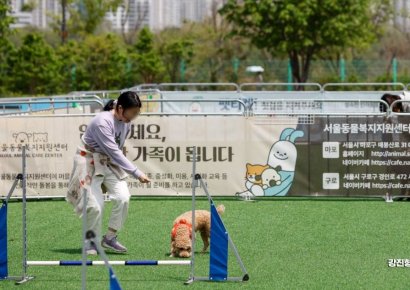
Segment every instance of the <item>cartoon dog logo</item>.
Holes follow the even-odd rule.
[[[16,143],[27,143],[31,140],[32,134],[33,133],[20,132],[19,133],[15,133],[12,135],[15,140]]]
[[[256,196],[285,196],[288,192],[293,182],[297,157],[297,150],[295,144],[294,145],[296,139],[304,136],[303,131],[292,129],[294,128],[285,128],[280,135],[280,140],[273,144],[269,152],[267,163],[266,165],[255,165],[247,164],[247,176],[245,184],[247,191],[236,194],[240,196],[250,193]]]
[[[47,143],[48,141],[48,133],[33,133],[33,141],[36,142],[40,142]]]
[[[23,132],[19,132],[17,133],[13,133],[13,135],[12,135],[15,140],[16,143],[28,143],[31,141],[36,142],[47,143],[48,141],[48,133],[31,133]]]

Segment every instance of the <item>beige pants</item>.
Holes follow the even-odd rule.
[[[102,221],[104,205],[104,199],[101,185],[103,184],[107,189],[113,204],[108,226],[109,227],[117,231],[121,229],[127,217],[130,197],[129,189],[125,180],[120,180],[107,166],[104,175],[94,175],[92,178],[87,207],[87,230],[91,230],[94,231],[97,237],[101,237]]]

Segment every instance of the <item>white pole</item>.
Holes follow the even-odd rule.
[[[189,266],[192,262],[189,260],[161,260],[155,261],[133,260],[125,261],[117,260],[112,261],[108,261],[109,265],[123,266]],[[27,261],[27,266],[69,266],[67,267],[76,266],[82,266],[82,259],[77,261]],[[105,261],[87,261],[87,266],[102,266],[106,265]],[[151,262],[153,263],[146,263]]]
[[[193,283],[195,276],[195,207],[196,209],[195,198],[196,187],[198,184],[195,176],[196,174],[196,146],[193,146],[193,154],[192,159],[193,157],[192,174],[192,226],[192,235],[191,256],[191,271],[189,280],[185,282],[185,284],[189,284]]]
[[[82,290],[86,290],[86,274],[87,268],[86,270],[87,257],[86,248],[90,241],[87,241],[86,237],[87,225],[87,190],[83,188],[82,193],[83,202],[82,217],[83,225],[82,238],[83,242],[82,253]]]
[[[26,169],[26,145],[22,143],[22,171],[21,175],[22,187],[22,251],[23,249],[22,257],[22,276],[20,280],[15,283],[18,284],[22,284],[34,278],[27,275],[27,215],[26,210],[27,204],[26,206],[27,201],[26,194],[27,189]]]
[[[22,200],[23,205],[22,203],[23,231],[23,277],[23,281],[27,276],[27,230],[26,201],[26,150],[26,146],[27,145],[23,144],[22,149]]]

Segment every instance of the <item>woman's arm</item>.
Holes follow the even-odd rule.
[[[136,178],[139,178],[145,174],[140,170],[131,162],[125,157],[121,149],[119,149],[118,145],[115,141],[114,133],[112,128],[103,125],[99,125],[95,127],[92,133],[95,141],[103,152],[105,154],[111,158],[113,162],[125,171],[130,174]]]

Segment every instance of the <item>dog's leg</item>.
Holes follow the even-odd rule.
[[[171,252],[169,257],[175,257],[175,254],[173,242],[171,242],[171,251],[169,252]]]
[[[203,241],[204,247],[203,245],[202,253],[206,252],[206,251],[209,246],[209,231],[201,231],[201,237]]]

